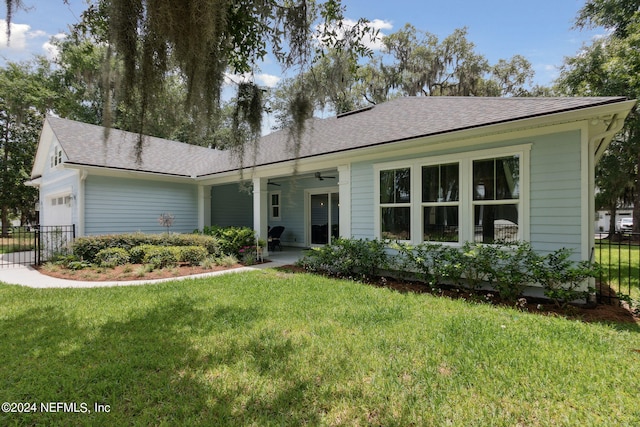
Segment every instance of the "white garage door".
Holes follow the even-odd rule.
[[[42,225],[72,225],[72,215],[71,198],[69,194],[65,196],[59,196],[47,198],[46,205],[44,209],[43,221]]]

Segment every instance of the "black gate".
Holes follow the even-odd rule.
[[[4,268],[25,265],[40,265],[58,255],[64,255],[69,253],[71,245],[75,238],[75,225],[65,225],[61,226],[51,226],[17,227],[12,228],[8,236],[0,238],[0,268]]]

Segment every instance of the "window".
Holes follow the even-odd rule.
[[[427,166],[422,166],[422,201],[423,241],[430,241],[459,242],[459,163],[450,164]]]
[[[376,175],[376,209],[374,220],[378,238],[396,240],[407,240],[417,244],[427,241],[436,242],[461,243],[466,241],[490,243],[499,241],[508,243],[528,239],[528,200],[522,196],[528,194],[528,163],[530,144],[525,144],[507,149],[494,149],[381,164],[374,168]]]
[[[281,220],[281,192],[279,191],[270,193],[270,215],[271,219],[276,220]]]
[[[404,240],[409,240],[411,235],[411,168],[380,170],[380,197],[379,201],[380,207],[381,231],[381,235],[383,239]]]
[[[474,241],[489,243],[496,241],[510,242],[518,240],[518,216],[520,172],[519,167],[519,156],[501,157],[473,161],[473,195]]]
[[[52,168],[60,164],[62,164],[62,151],[60,147],[56,145],[54,148],[54,152],[51,157],[50,167]]]

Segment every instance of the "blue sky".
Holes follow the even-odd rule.
[[[476,45],[476,53],[486,56],[492,64],[502,58],[507,59],[517,54],[524,55],[532,64],[535,71],[534,83],[545,85],[551,82],[557,75],[557,67],[561,65],[565,56],[574,56],[583,44],[604,33],[602,29],[578,31],[571,28],[578,10],[583,6],[585,0],[542,0],[523,2],[511,0],[439,0],[395,0],[391,1],[359,0],[343,0],[349,19],[367,18],[379,28],[382,34],[392,33],[402,28],[406,23],[410,23],[419,30],[430,32],[442,39],[452,33],[455,28],[468,27],[468,39]],[[86,0],[69,0],[69,7],[61,0],[24,0],[25,5],[32,7],[29,12],[19,11],[14,15],[13,22],[11,44],[7,47],[5,31],[6,23],[3,19],[0,23],[0,62],[29,60],[34,54],[51,55],[49,40],[68,30],[68,26],[78,21],[80,14],[86,7]],[[266,63],[262,70],[263,74],[258,76],[262,84],[273,85],[279,78],[278,69]],[[0,7],[0,16],[5,16],[5,7]]]

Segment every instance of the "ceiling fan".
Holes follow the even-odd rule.
[[[321,181],[322,181],[325,179],[334,179],[337,177],[333,176],[322,176],[321,172],[316,172],[315,174],[315,178]]]
[[[276,183],[269,181],[267,183],[268,185],[281,186],[281,184]]]

